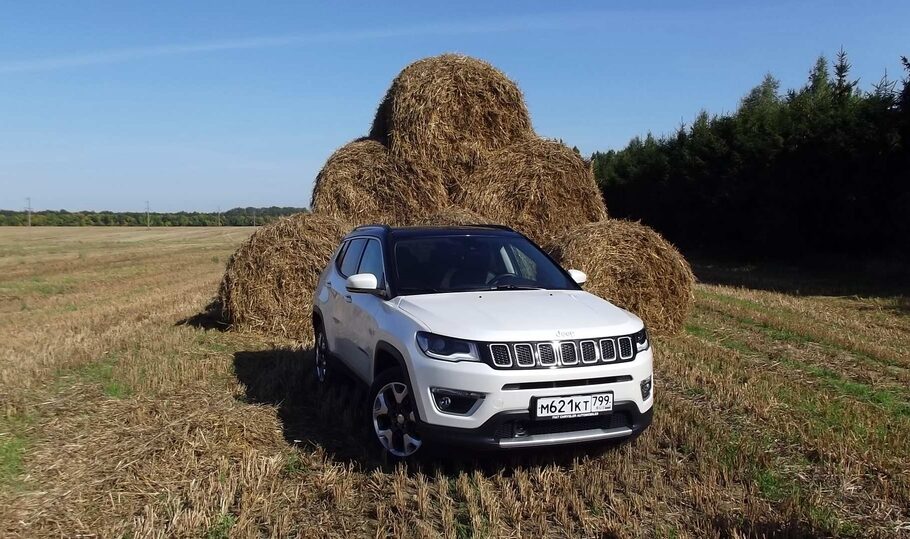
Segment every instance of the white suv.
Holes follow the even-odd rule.
[[[428,442],[498,448],[541,446],[631,437],[643,431],[652,421],[652,352],[644,323],[636,316],[580,289],[586,278],[582,271],[564,270],[526,237],[505,227],[484,225],[453,227],[359,227],[346,236],[320,277],[314,297],[315,362],[317,379],[324,384],[340,366],[370,386],[371,428],[381,446],[396,458],[410,457]]]

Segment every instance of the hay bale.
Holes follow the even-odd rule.
[[[644,320],[650,330],[665,333],[675,333],[681,330],[694,302],[694,277],[688,263],[675,247],[653,230],[639,223],[621,220],[608,220],[575,227],[545,246],[547,251],[565,267],[579,269],[589,276],[584,289],[636,314]]]
[[[456,226],[486,224],[500,224],[499,222],[485,217],[475,212],[456,206],[449,206],[440,210],[432,215],[416,221],[412,224],[417,225],[440,226]]]
[[[368,139],[358,139],[341,147],[331,155],[316,178],[310,205],[314,213],[328,215],[356,224],[381,223],[393,225],[405,223],[425,215],[448,202],[447,192],[441,181],[424,181],[412,175],[402,176],[392,162],[387,148],[377,141]]]
[[[465,180],[462,191],[455,196],[455,203],[485,216],[498,219],[527,235],[539,243],[543,243],[573,227],[606,218],[606,208],[590,168],[580,156],[562,143],[533,137],[529,137],[515,144],[492,153],[487,157],[486,162]]]
[[[385,143],[407,174],[444,181],[452,189],[481,162],[484,154],[508,145],[532,133],[531,121],[521,92],[515,83],[491,65],[481,60],[455,54],[445,54],[417,61],[405,67],[395,79],[379,107],[369,136]]]
[[[234,329],[278,335],[309,343],[313,340],[311,321],[312,297],[319,275],[343,236],[353,228],[350,224],[331,216],[299,213],[261,227],[230,256],[219,293],[226,318]]]

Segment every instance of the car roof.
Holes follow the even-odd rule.
[[[384,225],[367,225],[358,227],[346,236],[346,239],[361,236],[404,238],[439,236],[449,236],[475,235],[480,234],[498,236],[518,236],[519,234],[510,228],[502,225],[488,224],[479,224],[475,225],[430,225],[395,227]]]

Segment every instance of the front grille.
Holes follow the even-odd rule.
[[[632,339],[629,337],[622,337],[618,339],[619,343],[619,348],[620,358],[624,360],[632,358],[634,354],[632,344]]]
[[[555,366],[557,362],[554,346],[550,343],[542,343],[538,345],[539,362],[541,367],[548,367]]]
[[[560,348],[561,364],[569,366],[574,365],[578,363],[577,350],[574,342],[569,341],[560,343]]]
[[[533,367],[535,364],[535,360],[532,346],[529,344],[514,344],[515,354],[515,360],[519,367]]]
[[[543,389],[573,387],[628,382],[633,380],[632,376],[625,375],[615,376],[572,380],[545,381],[504,384],[501,389],[505,391],[514,390],[522,390]]]
[[[510,367],[512,364],[511,356],[508,345],[503,344],[491,344],[489,347],[494,365],[501,367]]]
[[[522,369],[587,366],[608,363],[633,361],[637,355],[632,334],[616,337],[607,337],[592,339],[507,343],[509,342],[481,343],[480,347],[482,359],[487,363],[498,369],[518,368]]]
[[[596,363],[598,359],[597,357],[596,346],[593,340],[589,340],[587,341],[582,341],[580,344],[581,356],[582,362],[587,364]]]

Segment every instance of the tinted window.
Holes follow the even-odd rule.
[[[395,242],[393,248],[398,293],[405,294],[483,290],[536,288],[549,289],[578,289],[577,285],[556,265],[533,244],[521,236],[452,236],[404,238]]]
[[[345,276],[349,276],[356,273],[365,244],[367,240],[365,239],[353,239],[350,243],[345,253],[341,263],[340,272]]]
[[[380,286],[383,286],[384,280],[384,273],[382,253],[379,241],[375,240],[369,240],[363,254],[357,273],[370,273],[375,275]]]

